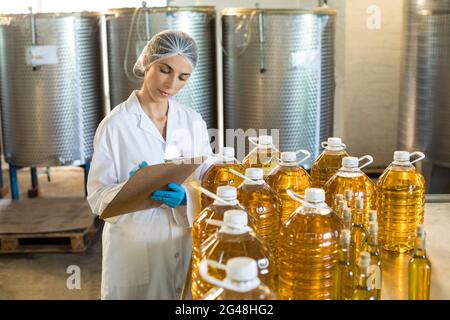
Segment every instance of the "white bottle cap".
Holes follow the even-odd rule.
[[[368,227],[368,229],[369,233],[373,234],[377,234],[378,232],[378,223],[374,221],[370,221]]]
[[[232,201],[237,199],[237,190],[235,187],[229,186],[221,186],[217,187],[217,195],[224,200],[228,201]]]
[[[348,204],[346,200],[340,200],[338,203],[338,207],[340,210],[344,210],[344,209],[348,208]]]
[[[424,225],[417,225],[416,229],[416,233],[417,237],[424,237],[425,235],[425,230]]]
[[[234,225],[238,227],[242,226],[243,227],[247,226],[248,222],[248,217],[247,213],[243,210],[239,210],[235,209],[237,210],[228,210],[224,213],[224,217],[223,221],[226,223]]]
[[[349,168],[358,168],[359,164],[359,162],[358,158],[354,157],[344,157],[342,160],[342,167]]]
[[[263,175],[264,173],[262,168],[247,168],[245,171],[245,176],[246,176],[251,179],[257,181],[257,180],[261,180],[263,179]]]
[[[367,252],[360,252],[359,257],[358,265],[362,268],[368,268],[370,265],[371,261],[371,257],[369,253]]]
[[[225,157],[228,158],[234,158],[235,152],[235,151],[233,147],[224,147],[220,150],[220,154]]]
[[[375,210],[370,210],[369,213],[369,222],[377,222],[377,211]]]
[[[341,241],[341,244],[350,244],[351,240],[351,231],[348,229],[343,229],[342,228],[340,237]]]
[[[268,135],[260,135],[258,139],[258,144],[261,145],[272,145],[273,141],[273,140],[272,136]]]
[[[294,152],[282,152],[281,155],[281,161],[284,162],[296,162],[297,158],[297,154]]]
[[[356,209],[364,209],[364,198],[362,197],[359,197],[355,198],[355,203],[354,205]]]
[[[353,191],[351,190],[345,190],[344,193],[346,201],[350,202],[349,201],[353,198]]]
[[[341,149],[344,147],[345,147],[342,142],[342,139],[338,137],[329,137],[327,140],[328,144],[327,149]]]
[[[338,137],[329,137],[327,140],[327,142],[322,142],[321,146],[327,150],[336,151],[346,150],[346,146],[343,142],[342,144],[342,139]]]
[[[410,153],[407,151],[395,151],[394,154],[393,160],[396,162],[410,162]]]
[[[306,202],[313,202],[311,203],[324,202],[325,200],[325,193],[323,189],[317,188],[309,188],[305,190],[305,194],[304,199]]]
[[[245,282],[255,280],[258,276],[258,269],[257,264],[255,260],[247,257],[236,257],[228,260],[227,265],[226,263],[227,269],[227,277],[231,280],[241,282]]]
[[[351,208],[346,208],[344,209],[343,218],[344,222],[350,222],[351,224],[352,216],[352,212]]]

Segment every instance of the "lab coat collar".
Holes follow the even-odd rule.
[[[126,108],[129,113],[135,114],[139,116],[138,125],[139,128],[150,133],[163,143],[167,143],[171,135],[172,129],[171,123],[175,121],[174,117],[176,114],[175,109],[175,105],[170,98],[169,101],[169,107],[167,120],[166,137],[166,141],[162,136],[156,126],[151,119],[147,116],[142,108],[138,99],[135,91],[133,91],[130,96],[126,103]]]

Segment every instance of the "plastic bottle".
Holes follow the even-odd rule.
[[[431,272],[432,268],[431,263],[427,256],[425,243],[426,235],[423,225],[418,225],[416,229],[416,244],[414,253],[408,265],[408,296],[409,300],[430,300],[430,295]]]
[[[211,192],[215,193],[218,187],[228,185],[238,187],[242,182],[241,178],[231,173],[229,170],[233,169],[243,174],[245,170],[242,164],[237,161],[234,156],[234,148],[226,147],[221,150],[220,155],[217,155],[215,163],[210,166],[201,178],[201,186]],[[204,209],[214,201],[203,193],[201,196],[201,209]]]
[[[380,241],[384,249],[402,253],[413,250],[415,241],[415,228],[424,221],[425,183],[424,177],[414,169],[413,163],[421,160],[426,156],[420,152],[410,153],[406,151],[396,151],[394,154],[394,160],[390,166],[383,172],[377,183],[377,204]],[[415,161],[410,161],[411,157],[416,155],[419,156]]]
[[[286,221],[289,217],[300,205],[297,201],[293,200],[287,193],[287,190],[291,190],[296,193],[302,195],[304,194],[305,190],[311,186],[311,178],[304,168],[300,167],[300,163],[306,160],[310,157],[310,153],[305,150],[300,150],[296,152],[282,152],[280,164],[265,178],[270,187],[277,193],[281,200],[281,220]],[[305,156],[298,163],[297,158],[297,153],[303,153]]]
[[[376,300],[376,295],[368,284],[370,275],[369,271],[371,260],[370,254],[367,252],[361,252],[359,256],[358,267],[358,273],[357,271],[358,277],[357,284],[354,291],[352,296],[352,300]]]
[[[217,226],[208,224],[208,219],[222,220],[225,212],[232,209],[243,210],[245,209],[239,204],[237,197],[237,188],[230,186],[221,186],[217,188],[217,196],[224,201],[215,200],[212,204],[208,206],[198,214],[194,220],[192,228],[192,267],[191,271],[192,277],[192,285],[191,287],[192,299],[196,300],[201,298],[201,294],[198,291],[199,275],[200,253],[201,245],[213,234],[218,230]]]
[[[345,190],[352,190],[354,197],[359,197],[364,199],[364,221],[368,221],[368,211],[375,208],[375,185],[368,176],[360,170],[373,162],[373,158],[367,154],[361,158],[351,157],[344,157],[342,160],[342,166],[339,170],[325,185],[325,190],[327,198],[327,203],[331,206],[333,206],[336,194],[344,194]],[[359,167],[359,163],[364,159],[369,160],[363,165]],[[332,208],[336,211],[336,206]]]
[[[354,270],[350,255],[351,233],[350,229],[342,229],[340,237],[340,247],[337,262],[333,271],[333,291],[332,300],[350,300],[352,297],[354,286],[355,279],[354,278]]]
[[[265,177],[278,163],[279,155],[279,150],[274,146],[273,141],[273,137],[268,135],[260,135],[259,138],[251,137],[248,138],[249,142],[255,146],[243,160],[243,164],[245,168],[263,168]]]
[[[340,138],[334,137],[330,137],[327,142],[322,142],[322,147],[325,149],[313,163],[311,168],[312,186],[318,188],[324,188],[325,183],[338,171],[341,166],[342,158],[348,156],[345,145]]]
[[[256,234],[266,246],[270,249],[272,256],[272,261],[276,261],[276,255],[277,251],[280,225],[281,220],[280,215],[281,205],[281,201],[278,196],[263,179],[263,168],[248,168],[245,175],[249,180],[246,179],[238,189],[238,196],[239,202],[243,205],[249,216],[249,224]]]
[[[351,254],[353,261],[356,261],[357,257],[359,257],[359,253],[364,250],[364,248],[366,245],[368,233],[364,226],[364,200],[358,196],[355,200],[355,210],[352,216],[352,226],[351,230],[352,236],[352,254]]]
[[[372,279],[374,280],[371,284],[375,291],[376,298],[377,300],[381,299],[382,270],[382,265],[381,252],[378,245],[378,226],[376,222],[372,221],[373,222],[369,222],[368,238],[365,250],[370,254],[371,258],[371,271]]]
[[[246,257],[236,257],[228,260],[226,266],[215,261],[209,260],[203,260],[201,263],[200,271],[202,279],[215,286],[207,292],[203,298],[205,300],[272,300],[276,299],[276,294],[271,291],[270,288],[263,284],[258,277],[258,271],[257,262],[253,259]],[[208,274],[208,270],[209,266],[226,271],[226,277],[222,280],[214,277]]]
[[[304,204],[295,211],[287,221],[282,224],[280,232],[280,239],[278,263],[279,281],[279,295],[280,299],[299,300],[315,300],[332,299],[332,277],[334,268],[336,264],[339,247],[339,233],[343,227],[342,220],[325,204],[325,195],[323,189],[310,188],[305,191],[304,201],[297,197],[289,190],[289,194],[297,201]]]
[[[262,242],[248,225],[248,216],[246,212],[242,210],[229,210],[224,213],[224,221],[214,220],[209,220],[209,224],[220,226],[220,230],[208,238],[203,244],[201,248],[200,259],[204,259],[213,260],[223,264],[227,263],[230,258],[242,256],[246,256],[255,259],[259,268],[259,279],[272,290],[275,290],[274,273],[275,270],[273,261],[271,261],[270,251]],[[211,285],[200,279],[198,286],[198,291],[202,297],[207,291],[211,289]],[[210,275],[222,280],[226,274],[221,270],[214,268],[210,269]]]

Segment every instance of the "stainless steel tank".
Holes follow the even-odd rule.
[[[132,91],[141,87],[143,81],[135,78],[132,71],[134,65],[142,49],[150,38],[158,32],[168,29],[182,30],[192,36],[198,45],[199,53],[199,62],[194,72],[186,85],[176,96],[176,100],[200,113],[209,128],[217,128],[217,106],[215,28],[215,8],[208,6],[196,6],[193,7],[128,8],[111,9],[107,17],[107,35],[109,79],[111,106],[113,108],[128,98]]]
[[[104,115],[101,68],[101,59],[99,22],[100,14],[94,13],[72,14],[56,13],[42,13],[38,14],[0,15],[0,98],[5,160],[18,167],[35,166],[81,165],[90,159],[93,153],[93,140],[96,128]],[[42,49],[42,53],[34,54],[35,61],[31,60],[30,51],[33,43]]]
[[[222,12],[224,87],[224,109],[225,129],[279,129],[279,147],[281,151],[295,151],[299,149],[308,149],[312,154],[311,160],[302,164],[309,169],[312,161],[320,153],[320,142],[332,135],[335,82],[334,69],[335,10],[321,8],[312,10],[284,9],[226,9]]]
[[[434,164],[450,168],[450,30],[450,1],[432,0],[409,0],[405,2],[404,35],[402,55],[400,101],[398,146],[402,149],[423,151]]]

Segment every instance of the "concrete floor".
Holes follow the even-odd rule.
[[[0,254],[0,299],[100,299],[101,269],[101,231],[100,229],[94,241],[84,254],[55,254],[51,253],[43,254]],[[49,183],[45,175],[39,175],[41,197],[49,198],[56,197],[79,197],[84,195],[83,181],[84,177],[83,169],[75,167],[65,167],[63,168],[51,168],[51,182]],[[81,289],[68,289],[66,283],[71,274],[66,273],[67,268],[72,265],[80,266]],[[30,185],[30,177],[28,168],[18,171],[20,187],[20,201],[27,201],[26,195],[27,189]],[[3,172],[5,184],[9,186],[9,178],[6,171]],[[44,173],[44,169],[39,169],[39,173]]]

